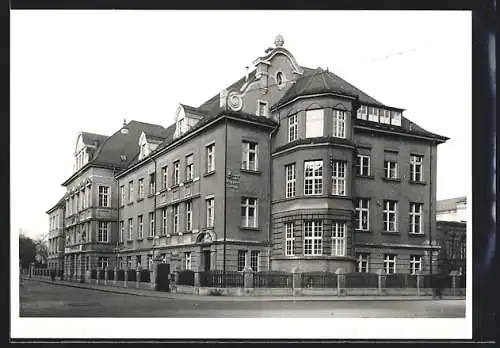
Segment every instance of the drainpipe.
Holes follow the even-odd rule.
[[[154,263],[154,251],[155,245],[156,229],[156,208],[157,204],[156,199],[156,193],[158,188],[157,181],[157,164],[156,160],[152,157],[150,159],[154,164],[154,188],[155,188],[153,196],[153,202],[154,206],[153,213],[153,218],[155,230],[153,232],[152,254],[152,259]],[[149,264],[148,267],[149,269]]]
[[[270,263],[271,259],[272,241],[272,191],[273,193],[272,186],[273,188],[272,181],[273,166],[272,159],[272,140],[273,134],[278,130],[279,126],[278,124],[269,134],[269,145],[268,143],[269,151],[269,216],[268,221],[269,219],[268,226],[268,242],[271,248],[270,253],[268,257],[268,272],[271,267]],[[278,114],[278,120],[279,118],[279,112]]]
[[[433,259],[432,240],[432,191],[432,175],[433,153],[433,145],[431,142],[430,153],[430,164],[429,169],[430,167],[429,176],[429,190],[430,194],[429,205],[429,234],[430,256],[430,283],[431,289],[433,286],[433,268],[432,264]]]
[[[116,258],[116,262],[115,267],[118,268],[118,263],[119,245],[120,225],[120,201],[121,197],[120,192],[120,187],[118,179],[116,179],[115,174],[116,167],[113,167],[113,180],[115,180],[117,185],[118,197],[117,217],[117,225],[118,233],[116,245],[116,253],[117,251]]]
[[[226,285],[226,237],[227,231],[226,227],[227,219],[227,206],[226,202],[227,196],[227,168],[227,125],[228,121],[225,117],[225,145],[224,168],[224,214],[223,237],[223,282],[224,288]]]

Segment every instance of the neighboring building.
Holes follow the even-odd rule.
[[[180,104],[176,112],[175,124],[167,127],[132,121],[110,137],[82,132],[77,140],[75,173],[62,184],[67,188],[65,229],[67,233],[65,263],[67,269],[77,274],[95,266],[148,267],[153,258],[159,257],[176,269],[207,270],[211,269],[242,270],[248,266],[257,271],[266,270],[335,271],[338,267],[349,271],[374,272],[381,268],[390,273],[404,273],[428,270],[428,255],[430,241],[434,252],[440,249],[429,237],[436,228],[436,161],[437,145],[449,139],[427,131],[402,116],[404,110],[382,104],[327,70],[302,67],[284,46],[282,36],[277,36],[274,48],[266,50],[266,54],[253,62],[256,69],[198,107]]]
[[[49,216],[49,224],[48,247],[48,269],[63,269],[64,265],[64,217],[65,201],[64,196],[57,204],[46,212]]]
[[[461,271],[462,274],[466,272],[466,222],[446,221],[437,221],[436,240],[441,249],[439,254],[438,261],[439,269],[444,272],[448,273],[451,271]]]
[[[455,198],[448,199],[442,200],[438,200],[436,204],[436,220],[441,221],[447,221],[466,222],[467,218],[467,201],[466,197],[459,197]]]

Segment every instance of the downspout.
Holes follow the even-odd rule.
[[[268,143],[269,151],[269,202],[268,235],[268,244],[270,247],[268,259],[268,272],[271,268],[271,262],[272,240],[272,195],[273,191],[272,178],[273,169],[272,156],[272,139],[274,132],[278,130],[279,124],[269,133],[269,145]],[[279,119],[279,113],[278,115],[278,121]]]
[[[223,282],[224,288],[226,285],[226,237],[227,231],[226,227],[227,219],[227,205],[226,201],[227,195],[227,184],[226,186],[227,180],[227,125],[228,121],[225,117],[225,136],[224,140],[225,144],[224,167],[224,213],[223,236]]]
[[[431,289],[433,286],[433,260],[432,237],[432,197],[433,199],[432,192],[433,194],[432,188],[433,176],[432,178],[433,156],[433,145],[431,142],[430,153],[430,160],[429,183],[429,190],[430,194],[429,203],[429,234],[430,256],[430,283]]]
[[[116,167],[113,167],[113,178],[116,182],[117,186],[117,190],[118,194],[117,193],[118,198],[117,217],[117,225],[118,233],[116,245],[116,262],[115,267],[118,268],[119,249],[119,245],[120,239],[119,240],[120,232],[120,202],[121,196],[120,191],[120,187],[118,179],[116,179],[115,174]]]
[[[153,204],[154,207],[153,210],[154,232],[153,230],[152,252],[152,259],[154,263],[155,246],[156,228],[157,223],[156,218],[156,208],[157,204],[156,193],[158,188],[157,183],[157,163],[155,159],[156,158],[151,157],[150,160],[153,161],[154,165],[154,183]],[[147,266],[150,267],[150,265]]]

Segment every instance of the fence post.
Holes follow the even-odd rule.
[[[199,294],[200,280],[200,273],[198,270],[194,272],[194,288],[195,294]]]
[[[124,270],[124,287],[128,287],[128,265],[127,265]]]
[[[152,269],[150,283],[151,281],[151,287],[154,291],[156,288],[156,280],[158,269],[159,260],[153,259]]]
[[[100,276],[100,272],[101,268],[99,266],[97,269],[96,279],[96,283],[99,284]]]
[[[452,289],[451,287],[452,296],[456,296],[456,284],[457,276],[460,276],[459,271],[452,271],[451,270],[450,275],[452,278]]]
[[[117,282],[117,276],[118,272],[117,274],[118,270],[116,266],[114,268],[113,286],[116,286]]]
[[[87,283],[91,283],[91,270],[89,269],[85,271],[85,279]]]
[[[344,290],[345,286],[345,272],[343,268],[336,268],[338,269],[334,272],[337,274],[337,296],[341,296],[342,294],[342,290]]]
[[[137,267],[136,270],[136,288],[139,288],[140,286],[140,277],[141,273],[140,271],[140,267]]]
[[[384,286],[383,282],[383,278],[385,273],[384,270],[380,269],[377,270],[378,278],[378,294],[381,295],[382,295],[382,289]]]
[[[293,296],[302,296],[302,290],[301,277],[301,273],[299,273],[299,269],[298,267],[294,267],[293,269],[292,267],[292,292]]]
[[[109,277],[108,273],[108,269],[106,266],[104,269],[104,285],[108,285]]]
[[[244,282],[243,287],[245,290],[249,288],[253,288],[253,275],[251,267],[247,266],[246,266],[243,271],[243,273],[244,279],[243,277]]]
[[[416,273],[417,281],[417,296],[420,296],[420,284],[422,277],[422,273],[421,271],[417,271]]]

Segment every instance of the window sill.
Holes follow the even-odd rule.
[[[260,230],[260,228],[256,227],[252,227],[240,226],[240,229],[244,230],[251,231],[259,232]]]
[[[400,235],[400,232],[398,231],[384,231],[383,229],[382,234],[393,235]]]
[[[132,243],[134,241],[132,240],[127,240],[127,243]]]
[[[255,170],[242,168],[241,167],[240,172],[245,173],[256,175],[258,175],[262,174],[262,171],[258,170]]]
[[[160,194],[166,192],[168,189],[168,187],[163,187],[159,192]],[[155,195],[153,194],[149,195],[151,196]]]
[[[410,180],[408,181],[410,184],[421,185],[425,185],[428,183],[424,181],[416,181]]]
[[[149,193],[147,196],[147,198],[153,198],[154,197],[154,193]]]
[[[186,234],[190,234],[194,232],[192,230],[188,230],[181,233]]]
[[[133,205],[134,202],[130,202],[126,204],[129,205],[127,206]]]
[[[423,237],[426,235],[423,233],[416,233],[410,232],[407,234],[411,237]]]
[[[136,241],[143,241],[143,238],[137,238]]]
[[[172,186],[171,185],[170,190],[171,190],[179,188],[180,185],[178,184],[176,184]]]
[[[153,240],[155,238],[153,236],[149,236],[145,239],[149,240]]]
[[[399,178],[394,178],[382,177],[383,180],[389,182],[401,182],[401,179]]]
[[[215,174],[215,170],[211,170],[213,171],[205,172],[203,175],[203,177],[205,177]]]
[[[184,185],[189,184],[193,182],[193,179],[189,179],[183,182]]]
[[[202,229],[205,230],[214,230],[214,226],[213,225],[211,226],[206,226]]]
[[[356,174],[357,179],[358,178],[367,179],[372,179],[373,181],[374,177],[373,175],[364,175]]]
[[[370,234],[374,232],[370,230],[355,229],[355,232],[361,233],[365,233]]]
[[[137,199],[137,202],[140,202],[144,200],[144,198],[141,198]]]
[[[123,204],[119,206],[121,207],[119,208],[122,208],[126,206]]]

